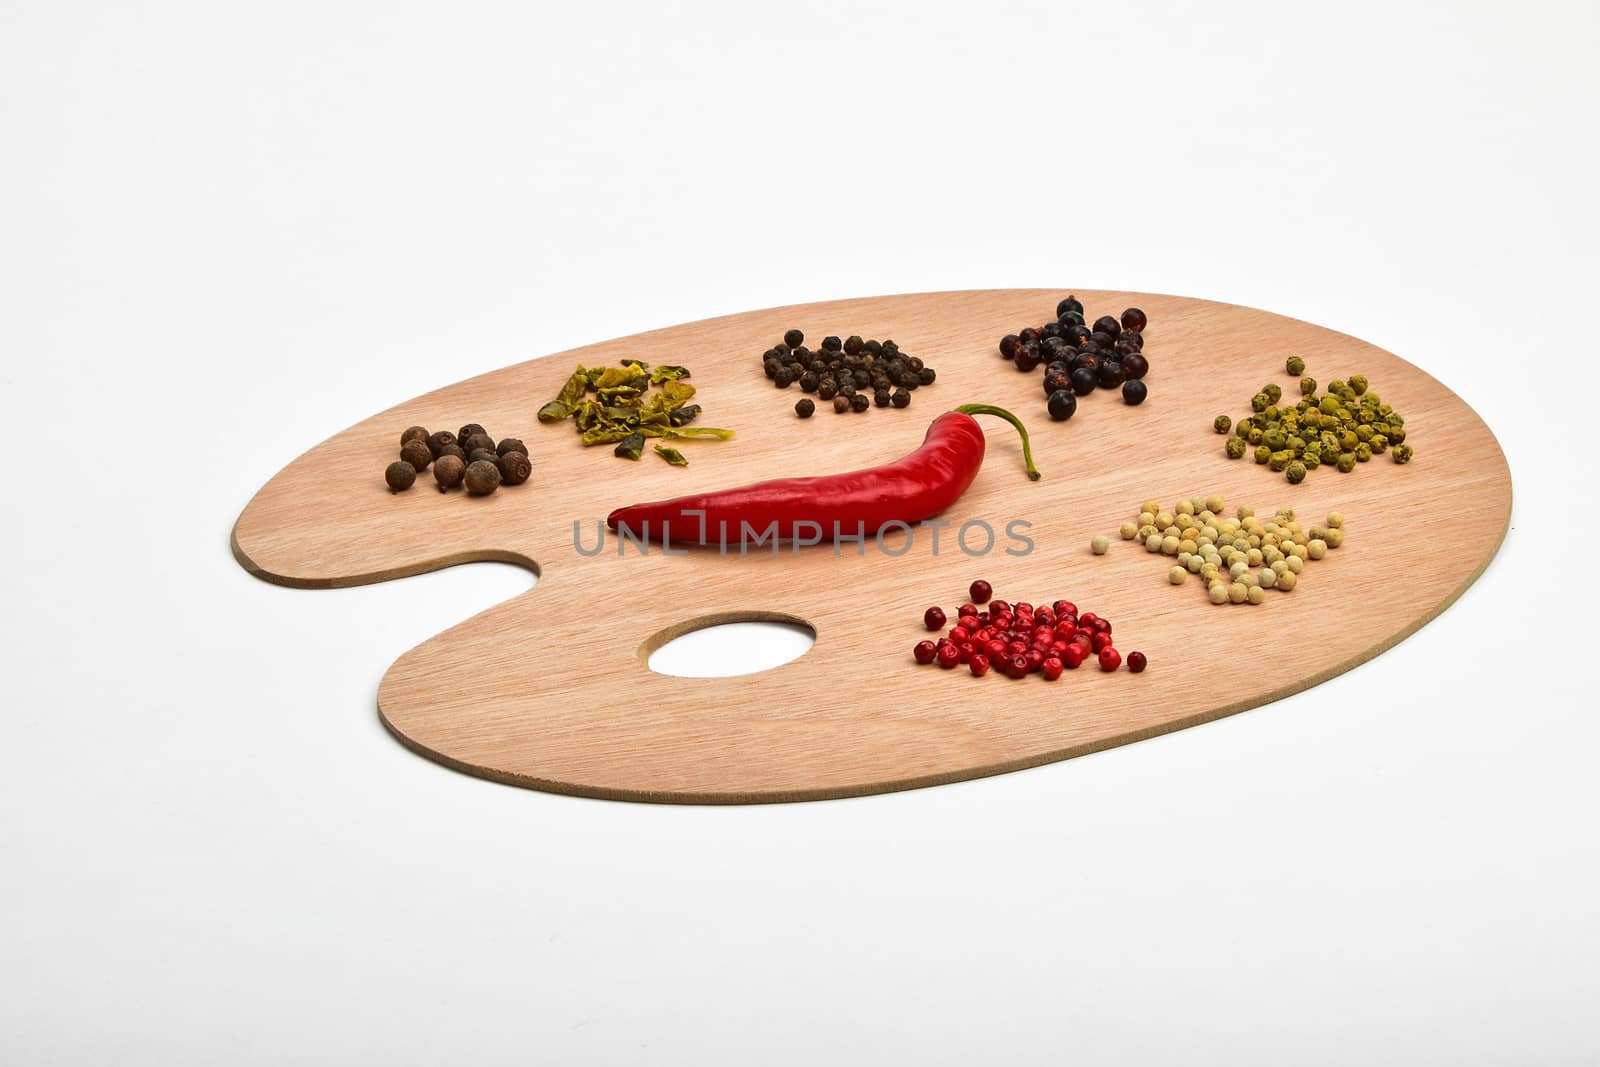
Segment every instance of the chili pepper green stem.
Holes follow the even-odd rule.
[[[1039,480],[1041,476],[1032,459],[1028,433],[1020,419],[1012,413],[997,406],[985,404],[969,404],[958,407],[954,411],[967,415],[986,414],[997,416],[1012,424],[1020,435],[1026,469],[1030,480]]]

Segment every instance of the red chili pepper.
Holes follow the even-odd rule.
[[[1038,480],[1025,428],[1015,415],[992,405],[970,404],[939,416],[929,427],[924,442],[916,451],[889,465],[836,475],[779,479],[738,488],[622,507],[608,515],[607,526],[644,538],[703,545],[738,544],[745,538],[765,539],[774,523],[778,540],[818,543],[823,537],[873,535],[890,522],[913,524],[937,515],[955,503],[975,479],[985,454],[985,437],[973,414],[993,414],[1008,420],[1019,432],[1029,479]]]

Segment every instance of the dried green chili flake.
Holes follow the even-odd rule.
[[[620,384],[634,384],[642,387],[649,384],[650,373],[643,364],[636,361],[629,361],[618,367],[609,369],[602,374],[602,378],[598,385],[602,387]]]
[[[694,386],[674,379],[662,383],[652,398],[662,409],[669,412],[682,407],[695,395],[696,390]]]
[[[625,425],[599,424],[581,432],[581,442],[586,446],[614,443],[622,440],[636,432]]]
[[[586,368],[580,365],[562,388],[561,393],[538,412],[540,421],[551,423],[572,419],[583,445],[617,444],[615,455],[635,460],[642,456],[644,442],[650,438],[729,440],[735,435],[733,430],[688,425],[701,414],[701,405],[688,403],[695,396],[696,388],[682,379],[690,377],[688,368],[666,364],[651,370],[648,364],[635,360],[623,360],[619,366]],[[664,455],[682,456],[676,449],[657,449]]]
[[[574,407],[571,413],[580,432],[599,425],[605,420],[605,406],[595,401],[586,398],[578,402]]]
[[[688,466],[688,461],[678,449],[669,446],[657,445],[654,448],[655,453],[659,455],[668,463],[675,466]]]
[[[668,427],[658,435],[667,439],[704,439],[729,440],[734,436],[734,431],[720,428],[695,426],[683,428]]]
[[[689,369],[683,366],[671,365],[661,365],[651,371],[649,377],[650,384],[659,385],[665,382],[692,377]]]
[[[636,406],[642,394],[642,390],[631,386],[621,386],[617,387],[597,390],[597,397],[608,406],[614,406],[625,407]]]
[[[543,406],[538,413],[539,421],[548,423],[561,421],[571,416],[576,406],[583,398],[588,387],[585,369],[580,365],[564,385],[556,398]]]

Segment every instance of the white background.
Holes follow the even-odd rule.
[[[0,1064],[430,1063],[1600,1063],[1593,639],[1595,188],[1600,102],[1591,5],[1546,3],[1254,5],[679,5],[0,3],[0,425],[7,436],[0,705]],[[227,529],[255,489],[293,455],[383,406],[518,359],[658,326],[774,304],[889,292],[1000,286],[1103,287],[1182,293],[1259,306],[1357,334],[1426,367],[1483,413],[1511,459],[1517,507],[1505,550],[1446,615],[1373,663],[1281,703],[1134,747],[963,785],[843,802],[726,809],[639,806],[541,795],[462,776],[402,750],[378,724],[374,688],[396,654],[528,585],[522,571],[488,564],[341,593],[288,591],[248,578],[227,553]],[[1301,635],[1284,631],[1218,671],[1268,669]],[[1452,550],[1449,513],[1414,532]]]

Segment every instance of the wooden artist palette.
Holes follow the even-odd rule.
[[[1077,290],[1091,319],[1135,304],[1148,312],[1149,400],[1130,408],[1113,389],[1086,396],[1068,423],[1046,418],[1040,371],[1022,375],[995,353],[1001,335],[1048,320],[1065,289],[954,292],[858,299],[750,312],[639,334],[521,363],[426,394],[345,429],[290,464],[255,495],[233,529],[234,554],[249,572],[280,585],[335,589],[480,560],[514,561],[538,572],[537,586],[425,641],[395,661],[378,690],[381,719],[407,747],[463,771],[530,788],[618,799],[699,803],[770,802],[860,795],[948,782],[1056,761],[1195,725],[1269,702],[1332,677],[1391,647],[1446,608],[1487,566],[1508,527],[1510,472],[1492,432],[1467,404],[1422,370],[1359,339],[1258,310],[1180,297]],[[886,463],[916,448],[937,414],[970,401],[1008,406],[1029,424],[1041,481],[1026,480],[1014,430],[987,418],[988,454],[977,480],[951,511],[937,556],[924,535],[902,556],[824,547],[741,558],[698,549],[683,557],[608,551],[586,558],[574,548],[574,521],[592,549],[597,523],[616,506],[792,475],[833,473]],[[1141,503],[1216,494],[1266,513],[1289,504],[1307,526],[1336,509],[1346,515],[1345,545],[1307,566],[1297,589],[1258,606],[1211,606],[1200,581],[1169,585],[1171,560],[1115,536]],[[1265,381],[1294,387],[1282,364],[1299,354],[1319,381],[1361,373],[1405,417],[1417,459],[1404,467],[1381,455],[1347,475],[1323,466],[1297,486],[1249,459],[1228,460],[1210,422],[1220,412],[1236,417]],[[1064,597],[1115,620],[1118,648],[1149,655],[1145,674],[1078,669],[1053,683],[916,666],[910,656],[926,605],[957,606],[975,577],[992,581],[998,597],[1039,602]],[[624,357],[690,366],[704,424],[736,429],[732,442],[683,442],[691,466],[676,469],[648,452],[637,464],[580,444],[572,424],[538,425],[534,415],[579,365],[614,364]],[[815,343],[827,334],[891,338],[938,370],[937,384],[917,390],[909,409],[795,418],[799,389],[775,390],[759,358],[791,326]],[[408,424],[451,429],[470,420],[528,442],[536,467],[530,483],[480,498],[438,492],[425,472],[411,491],[391,495],[381,478]],[[805,622],[817,635],[809,653],[773,670],[732,678],[677,678],[651,672],[647,655],[674,636],[720,622],[769,619]],[[1292,615],[1298,631],[1310,609],[1320,621],[1313,639],[1218,686],[1201,683]],[[993,552],[977,559],[951,547],[951,532],[980,519],[999,534]],[[1441,552],[1418,516],[1451,514],[1451,552]],[[1009,521],[1029,521],[1030,555],[1007,556]],[[1108,555],[1089,554],[1095,533],[1113,537]]]

